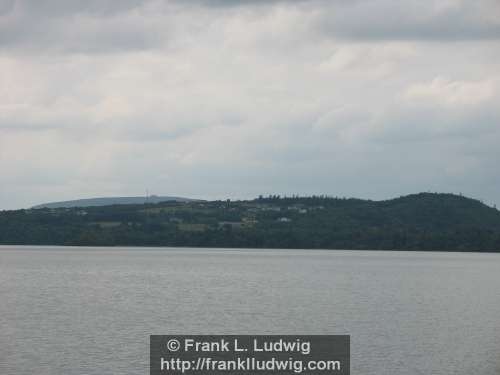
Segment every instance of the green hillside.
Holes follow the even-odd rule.
[[[193,246],[216,247],[283,248],[422,250],[470,251],[500,251],[500,211],[473,199],[450,194],[421,193],[384,201],[335,198],[319,196],[307,197],[288,197],[270,196],[247,201],[206,201],[170,202],[78,208],[46,208],[0,212],[0,244],[131,246]]]

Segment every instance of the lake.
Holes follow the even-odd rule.
[[[417,374],[462,374],[487,375],[500,374],[500,254],[357,251],[190,249],[24,247],[2,246],[0,250],[0,374],[72,375],[149,374],[149,334],[351,334],[351,373],[392,375]]]

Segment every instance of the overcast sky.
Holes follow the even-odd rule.
[[[295,1],[233,0],[0,0],[0,209],[28,207],[41,202],[89,197],[155,194],[205,198],[248,198],[263,194],[324,194],[381,199],[422,191],[462,193],[500,206],[500,2],[496,0],[299,0]]]

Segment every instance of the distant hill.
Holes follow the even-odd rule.
[[[500,252],[500,211],[473,199],[452,194],[420,193],[383,201],[337,198],[324,196],[296,197],[271,196],[242,201],[199,201],[170,197],[132,198],[113,198],[55,203],[39,209],[0,211],[0,244],[100,246],[163,246],[334,249],[470,251],[485,251]]]
[[[186,202],[195,201],[197,200],[182,197],[160,196],[153,195],[148,197],[143,196],[133,197],[113,197],[93,198],[65,201],[46,203],[34,206],[33,209],[46,208],[64,208],[81,207],[104,206],[130,204],[135,204],[158,203],[167,201]]]

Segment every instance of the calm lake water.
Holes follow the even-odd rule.
[[[282,250],[155,249],[16,247],[0,247],[0,374],[72,375],[149,374],[149,334],[351,334],[351,374],[403,375],[408,374],[462,374],[487,375],[500,374],[500,254]]]

